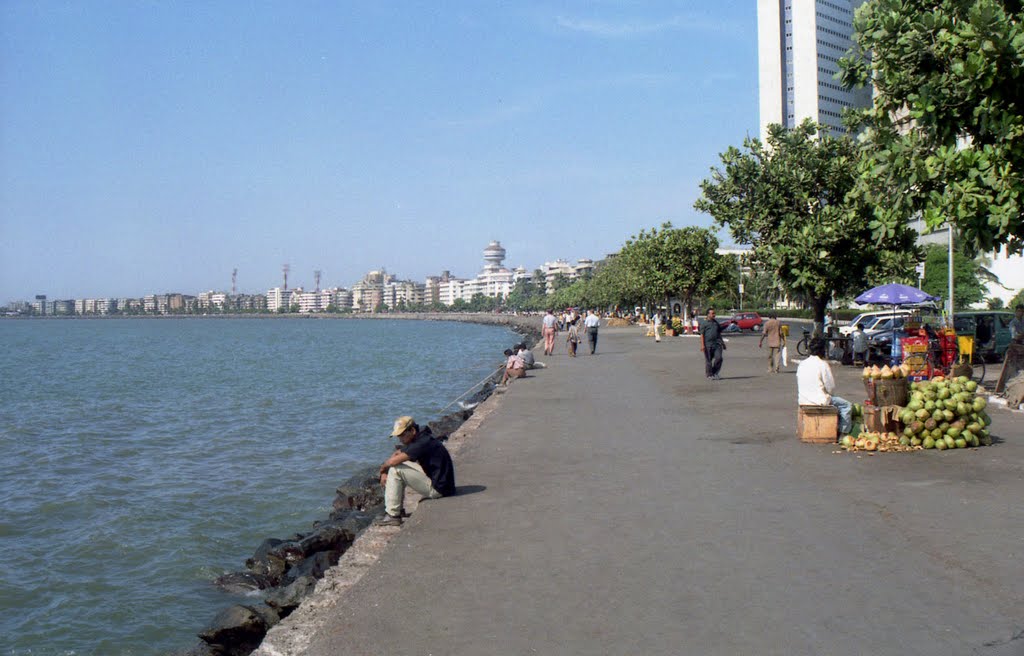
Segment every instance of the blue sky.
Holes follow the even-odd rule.
[[[456,276],[475,276],[487,242],[497,238],[508,251],[506,265],[533,268],[550,259],[602,258],[640,230],[669,220],[678,225],[710,225],[691,205],[719,152],[757,133],[756,4],[750,0],[710,2],[290,2],[26,1],[0,2],[0,303],[42,294],[61,299],[230,289],[231,269],[238,269],[238,291],[261,292],[280,283],[282,263],[291,264],[290,286],[312,287],[314,269],[323,271],[322,286],[348,286],[376,267],[416,281],[447,268]]]

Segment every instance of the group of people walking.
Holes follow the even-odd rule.
[[[566,341],[568,354],[572,357],[576,357],[577,347],[582,340],[581,329],[586,334],[590,349],[590,354],[595,354],[597,346],[600,320],[596,312],[588,309],[585,317],[576,313],[575,309],[568,310],[563,316],[561,321],[554,315],[553,310],[549,308],[542,321],[542,329],[545,345],[545,355],[554,355],[555,338],[561,326],[567,333]]]

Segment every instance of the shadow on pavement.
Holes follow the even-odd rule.
[[[485,491],[488,487],[481,485],[461,485],[456,487],[456,492],[455,496],[464,496]]]

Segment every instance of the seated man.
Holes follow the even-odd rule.
[[[513,347],[513,349],[523,360],[527,370],[538,368],[546,368],[545,364],[541,362],[537,362],[532,352],[525,343],[520,343]]]
[[[832,395],[835,385],[830,366],[825,359],[826,341],[820,338],[812,338],[809,344],[810,355],[797,367],[798,401],[799,405],[823,406],[832,405],[839,410],[839,435],[848,435],[852,427],[852,405],[849,401]]]
[[[402,416],[395,420],[391,436],[398,438],[402,446],[396,445],[396,451],[380,466],[380,482],[385,488],[385,516],[377,523],[388,526],[401,526],[404,512],[404,493],[407,486],[429,500],[453,495],[455,491],[454,467],[450,455],[444,445],[433,437],[429,427],[421,429],[410,416]]]
[[[505,349],[504,354],[507,358],[505,366],[505,371],[502,380],[502,385],[507,385],[508,381],[513,378],[520,378],[525,377],[526,367],[523,358],[516,354],[510,349]]]

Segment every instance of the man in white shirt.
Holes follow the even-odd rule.
[[[589,342],[590,350],[591,355],[595,353],[598,340],[598,336],[599,318],[593,310],[588,310],[587,316],[584,322]]]
[[[810,356],[798,365],[796,374],[798,387],[798,405],[835,406],[839,412],[839,435],[849,434],[852,427],[852,405],[849,401],[832,395],[835,383],[829,364],[825,359],[826,342],[819,338],[813,338],[809,345]]]

